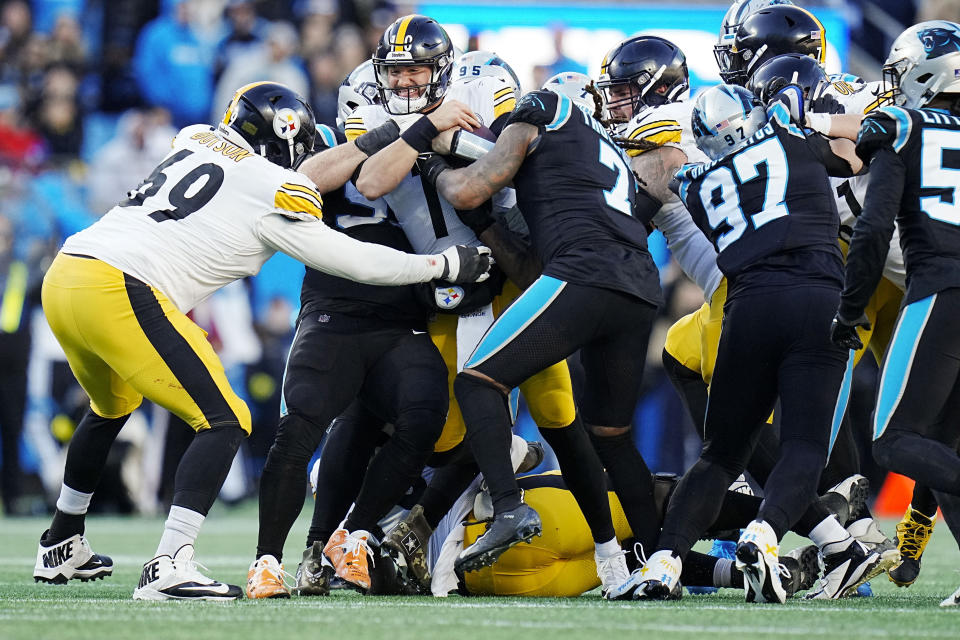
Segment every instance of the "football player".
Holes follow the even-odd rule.
[[[495,243],[489,217],[476,211],[487,199],[459,211],[425,178],[417,157],[432,150],[467,159],[480,157],[491,145],[470,131],[481,126],[498,133],[517,102],[513,88],[498,77],[482,76],[467,83],[449,84],[453,69],[452,44],[442,27],[429,17],[414,15],[401,18],[387,29],[373,58],[381,95],[381,106],[360,108],[347,120],[346,133],[349,139],[392,117],[404,122],[402,137],[365,162],[356,179],[357,188],[367,197],[385,197],[417,252],[457,242],[494,242],[498,262],[510,279],[491,308],[467,317],[440,315],[429,331],[448,363],[457,362],[450,370],[451,387],[458,371],[496,315],[540,274],[539,259],[513,263],[512,255],[529,255],[508,250],[509,235]],[[586,464],[581,460],[587,436],[575,410],[569,373],[562,358],[557,358],[517,381],[534,419],[561,462],[572,491],[587,504],[588,519],[597,533],[598,554],[612,557],[616,550],[608,507],[595,480],[601,465],[593,454]],[[458,403],[452,404],[447,424],[435,448],[438,453],[451,452],[463,441],[465,433]],[[613,586],[627,569],[621,560],[605,564],[604,585]],[[500,189],[491,194],[494,209],[507,209],[515,203],[511,190]],[[462,130],[440,132],[436,122],[451,113],[461,117]]]
[[[516,74],[510,65],[495,53],[477,50],[465,53],[456,60],[454,66],[454,82],[468,82],[476,78],[487,76],[499,77],[512,87],[517,95],[521,95],[520,83]]]
[[[397,285],[441,279],[475,280],[485,277],[489,264],[482,251],[459,246],[440,256],[419,256],[356,241],[322,224],[322,204],[313,182],[294,170],[313,149],[316,132],[311,108],[287,86],[261,81],[238,89],[218,126],[196,125],[179,131],[169,155],[127,198],[93,225],[67,239],[45,277],[42,297],[46,318],[67,355],[72,370],[92,401],[68,449],[64,480],[52,524],[40,539],[34,578],[52,583],[103,577],[113,571],[110,559],[93,553],[83,535],[85,515],[113,440],[144,396],[175,414],[198,431],[178,466],[172,506],[155,557],[145,564],[134,599],[233,599],[243,594],[239,588],[203,576],[194,561],[194,542],[245,434],[250,430],[250,412],[229,386],[221,364],[202,331],[185,314],[197,303],[233,280],[256,273],[278,249],[319,270],[372,284]]]
[[[737,565],[745,572],[747,601],[784,602],[785,593],[780,582],[777,542],[814,501],[816,485],[827,456],[830,426],[846,365],[845,354],[809,329],[824,324],[824,314],[838,294],[841,256],[833,235],[837,226],[827,174],[848,175],[859,169],[833,153],[844,146],[815,135],[807,136],[794,122],[803,122],[801,88],[791,84],[776,94],[767,112],[746,89],[724,84],[700,94],[691,120],[698,147],[712,159],[711,164],[686,166],[678,175],[680,198],[718,250],[717,264],[728,279],[728,292],[705,426],[705,444],[699,461],[685,474],[670,504],[656,553],[619,591],[641,599],[679,597],[678,580],[683,560],[698,535],[717,516],[718,487],[726,487],[742,471],[777,397],[781,405],[781,458],[764,485],[765,500],[757,516],[741,536],[737,548]],[[834,518],[826,518],[809,535],[822,549],[828,566],[841,554],[847,569],[836,595],[846,594],[868,578],[880,559],[853,539]],[[753,390],[747,399],[741,394],[744,385]]]
[[[894,42],[884,66],[884,78],[896,106],[885,106],[865,117],[857,143],[857,154],[870,163],[872,178],[861,215],[855,225],[845,272],[845,285],[831,335],[836,344],[852,348],[861,346],[855,328],[866,323],[863,311],[882,275],[884,259],[895,224],[900,230],[908,279],[904,303],[883,364],[874,420],[874,456],[882,466],[906,475],[931,488],[954,532],[960,522],[960,459],[956,446],[958,432],[955,422],[958,374],[954,352],[960,336],[951,320],[960,279],[960,259],[953,192],[958,186],[951,173],[951,156],[960,132],[960,84],[954,71],[960,64],[960,24],[933,20],[907,28]],[[960,605],[960,588],[941,603],[942,607]]]
[[[642,219],[648,201],[640,195],[623,154],[595,116],[595,102],[580,100],[582,85],[573,94],[538,91],[527,94],[509,119],[493,150],[467,168],[455,170],[438,163],[427,168],[428,179],[435,180],[440,193],[459,207],[475,207],[513,181],[519,206],[530,229],[533,246],[544,262],[543,273],[491,327],[456,380],[455,393],[465,416],[471,448],[492,492],[495,516],[488,531],[456,559],[458,568],[467,572],[491,563],[507,548],[539,532],[541,523],[535,511],[522,503],[507,457],[509,426],[506,393],[524,379],[579,349],[586,376],[581,415],[595,435],[607,432],[613,436],[628,432],[636,401],[649,332],[661,296],[657,271],[646,248],[646,233]],[[582,453],[569,461],[559,460],[567,483],[571,486],[570,463],[584,467],[591,446],[582,439],[569,447]],[[608,511],[607,501],[586,503],[575,490],[599,546],[608,544],[589,518],[589,510]]]

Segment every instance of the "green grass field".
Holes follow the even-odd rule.
[[[873,581],[875,597],[818,603],[795,598],[783,606],[744,604],[741,591],[727,590],[708,596],[687,596],[675,603],[623,603],[601,601],[598,591],[573,599],[465,598],[375,598],[342,591],[328,598],[295,598],[285,601],[244,601],[233,603],[143,603],[130,600],[143,562],[151,557],[163,526],[160,519],[128,518],[89,518],[86,532],[95,550],[111,555],[115,562],[115,575],[104,581],[57,586],[33,583],[32,572],[38,537],[47,524],[47,519],[0,519],[0,639],[152,638],[204,640],[224,638],[391,638],[551,638],[637,638],[636,632],[663,634],[670,638],[697,637],[703,639],[759,637],[810,638],[960,638],[960,609],[941,609],[937,604],[960,585],[960,553],[945,526],[940,523],[926,555],[920,581],[909,589],[898,589],[883,576]],[[216,578],[242,585],[256,544],[256,508],[247,506],[237,509],[216,509],[207,520],[198,547],[198,557]],[[301,517],[285,553],[290,560],[298,559],[307,522]],[[790,537],[784,543],[785,550],[797,545],[798,539]],[[887,522],[884,528],[891,533],[894,523]]]

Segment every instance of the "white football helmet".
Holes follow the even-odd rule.
[[[567,96],[577,105],[591,114],[595,113],[596,106],[594,96],[585,88],[594,81],[588,76],[578,72],[561,72],[547,79],[541,89]]]
[[[351,113],[359,106],[380,103],[380,96],[372,61],[366,60],[353,70],[341,84],[338,91],[338,101],[337,124],[340,129],[344,129],[344,124]]]
[[[710,88],[700,94],[696,100],[691,119],[691,126],[697,146],[712,160],[717,160],[728,155],[744,146],[751,135],[752,135],[767,123],[766,111],[749,90],[739,86],[722,84]]]
[[[960,93],[960,25],[947,21],[937,20],[924,22],[907,28],[894,42],[883,68],[884,92],[889,92],[897,105],[909,108],[921,108],[940,93]]]
[[[477,77],[492,76],[501,78],[520,95],[520,83],[518,77],[508,63],[495,53],[484,51],[471,51],[460,56],[454,64],[454,81],[467,81]]]
[[[718,38],[718,42],[714,47],[714,53],[720,72],[728,72],[730,65],[729,54],[733,44],[738,28],[749,14],[772,5],[795,5],[791,0],[735,0],[724,16]]]

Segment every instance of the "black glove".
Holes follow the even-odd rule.
[[[477,207],[472,209],[455,209],[457,215],[464,224],[473,231],[475,235],[479,238],[481,234],[495,222],[493,215],[492,201],[489,199]]]
[[[426,154],[418,157],[416,164],[420,173],[424,180],[436,187],[436,182],[440,174],[444,171],[451,168],[450,164],[441,155],[435,154]]]
[[[392,120],[388,120],[387,122],[379,126],[356,138],[355,143],[356,147],[369,157],[373,155],[400,138],[400,130],[398,125]]]
[[[813,113],[834,114],[840,114],[845,113],[845,107],[832,95],[828,94],[824,94],[809,101],[808,110]]]
[[[863,314],[856,320],[851,322],[843,319],[838,312],[833,319],[831,326],[831,339],[834,344],[842,348],[854,350],[858,350],[863,348],[863,344],[857,332],[857,327],[862,327],[869,330],[871,326],[865,314]]]
[[[445,264],[441,279],[454,284],[485,281],[489,276],[489,271],[492,264],[489,248],[484,246],[472,247],[457,245],[444,250],[442,254]]]

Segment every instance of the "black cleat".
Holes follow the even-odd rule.
[[[518,507],[495,515],[484,534],[469,547],[462,551],[455,562],[455,569],[459,572],[475,571],[493,564],[503,552],[520,542],[530,542],[534,536],[541,536],[542,526],[538,513],[526,504],[521,503]]]
[[[819,549],[814,545],[809,545],[792,550],[786,555],[780,557],[780,561],[790,573],[790,577],[782,581],[788,598],[799,592],[812,588],[819,577],[821,570]]]

